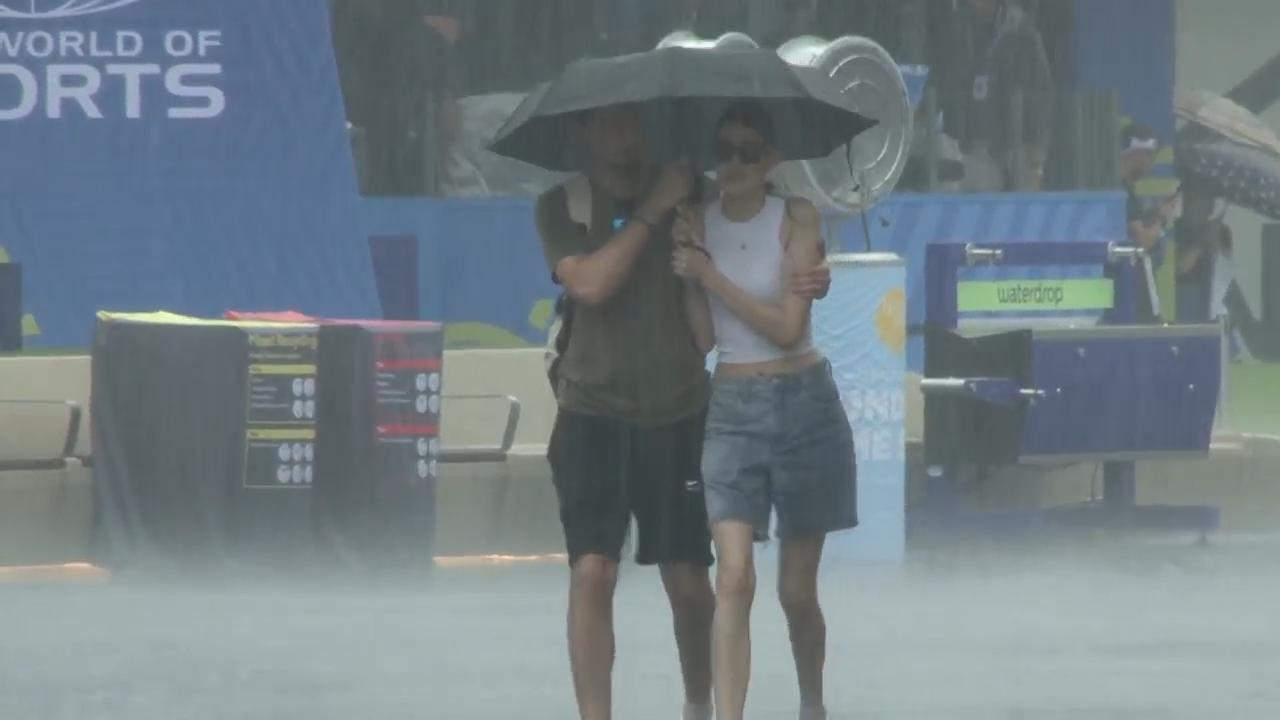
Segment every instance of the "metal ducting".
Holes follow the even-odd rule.
[[[858,211],[870,207],[894,189],[904,169],[910,149],[913,115],[905,83],[898,66],[886,50],[867,37],[845,36],[829,41],[810,35],[789,40],[777,52],[791,64],[820,68],[841,86],[853,109],[877,120],[879,124],[855,138],[853,142],[824,159],[787,163],[778,168],[776,180],[780,190],[787,194],[806,197],[820,206],[846,211]]]
[[[676,47],[683,47],[709,49],[754,49],[760,46],[748,35],[738,32],[730,32],[710,40],[702,38],[689,31],[681,30],[670,33],[658,43],[657,48]]]

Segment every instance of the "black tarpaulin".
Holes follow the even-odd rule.
[[[303,316],[238,314],[238,320],[206,321],[163,313],[102,315],[93,354],[93,399],[95,515],[94,561],[112,569],[297,571],[341,568],[410,576],[431,567],[441,407],[442,326],[432,323],[299,323]]]
[[[101,314],[92,356],[92,400],[95,518],[92,550],[94,562],[112,569],[231,570],[300,568],[313,556],[310,485],[314,475],[316,326],[201,321],[162,313],[152,314]]]
[[[932,464],[943,464],[954,461],[973,462],[995,465],[1015,462],[1020,453],[1022,432],[1026,411],[1025,406],[1003,407],[987,403],[975,397],[927,395],[925,401],[926,461]],[[1025,388],[1031,380],[1031,331],[1022,330],[969,338],[950,330],[932,327],[926,330],[925,357],[925,378],[1009,378]]]
[[[435,502],[438,467],[443,331],[437,323],[401,323],[322,324],[318,354],[323,378],[320,395],[316,490],[316,509],[324,541],[346,564],[378,572],[413,573],[430,568],[436,516]]]
[[[14,263],[0,262],[0,352],[14,352],[22,349],[23,340],[22,331],[22,281],[21,265]]]

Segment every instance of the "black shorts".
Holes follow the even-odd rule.
[[[630,519],[634,515],[637,526],[636,562],[643,565],[685,563],[706,567],[712,564],[711,543],[700,471],[705,412],[664,426],[640,427],[612,418],[559,410],[548,449],[570,564],[585,554],[598,554],[619,561]]]

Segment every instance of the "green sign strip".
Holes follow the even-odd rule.
[[[1106,310],[1114,307],[1114,281],[1106,278],[1082,279],[1024,279],[989,281],[962,281],[957,284],[957,310],[962,313],[971,312],[1075,311]]]

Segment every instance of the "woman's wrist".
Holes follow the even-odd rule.
[[[700,286],[709,291],[713,290],[712,286],[715,282],[715,278],[719,273],[714,263],[708,262],[703,269],[701,273],[697,276],[696,280]]]

